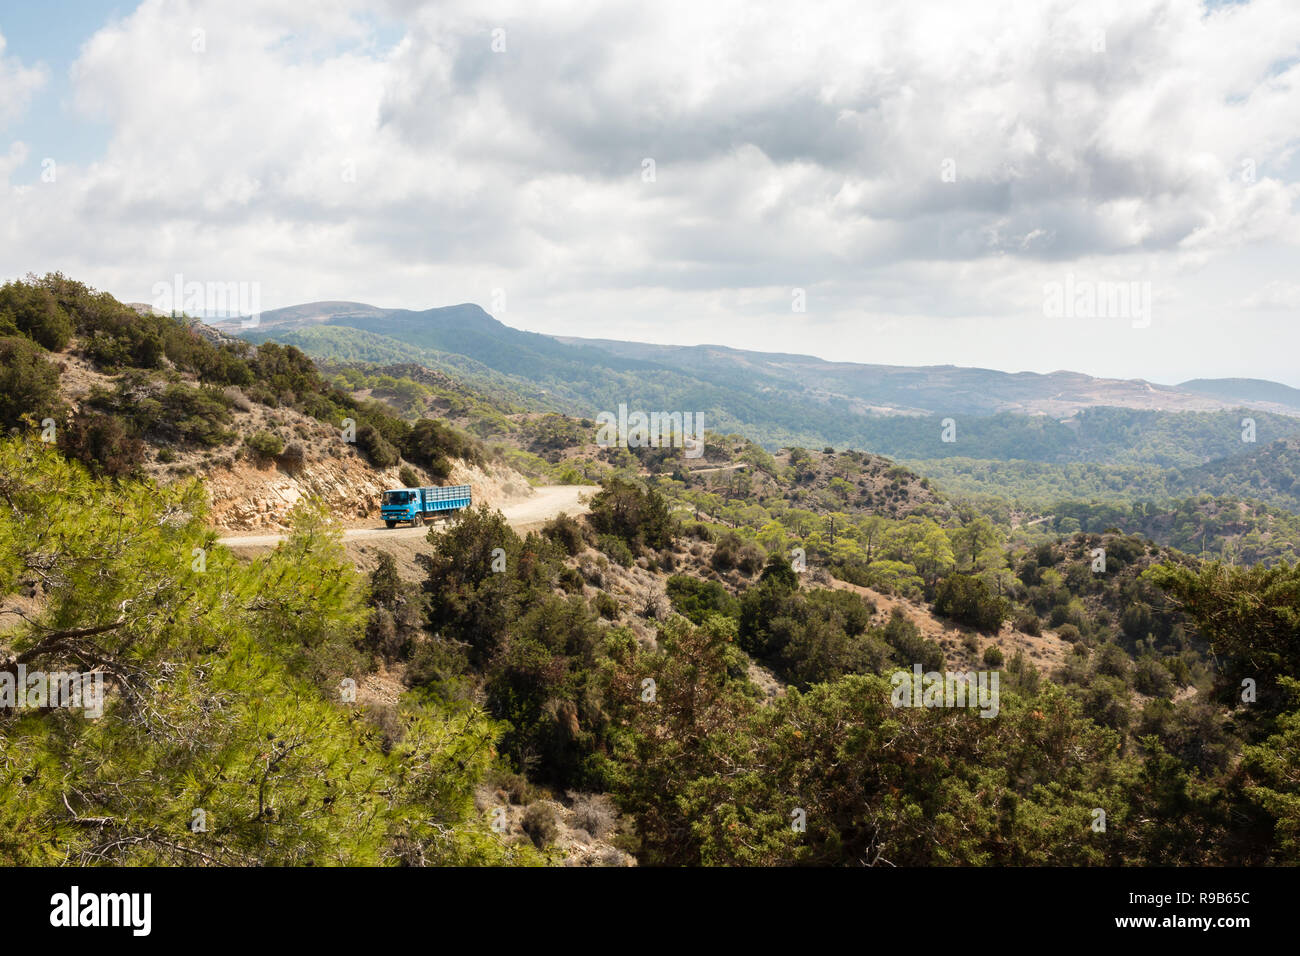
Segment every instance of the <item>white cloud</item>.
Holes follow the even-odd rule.
[[[42,65],[25,66],[15,57],[7,53],[7,42],[5,36],[0,33],[0,131],[26,109],[32,96],[42,87],[46,80],[46,71]]]
[[[1039,2],[786,4],[390,3],[403,38],[383,49],[361,3],[147,2],[88,41],[73,69],[77,108],[112,125],[105,155],[60,169],[59,180],[0,198],[0,272],[59,268],[135,299],[178,270],[199,279],[261,281],[264,307],[339,296],[413,308],[488,297],[492,287],[509,291],[510,323],[565,333],[698,341],[730,334],[729,345],[811,350],[864,360],[968,361],[1002,367],[1079,367],[1154,378],[1201,360],[1186,325],[1242,298],[1215,265],[1235,249],[1297,242],[1296,130],[1300,128],[1300,8],[1277,0],[1207,11],[1193,0],[1108,0],[1086,6]],[[1141,276],[1178,304],[1182,335],[1162,337],[1159,316],[1145,339],[1057,327],[1042,335],[1041,288],[1068,269],[1100,279]],[[791,286],[809,289],[809,315],[796,324],[788,309]],[[0,93],[20,73],[0,56]],[[644,158],[655,159],[655,182],[642,181]],[[958,327],[983,328],[955,346]],[[492,51],[496,29],[504,30],[505,52]],[[955,166],[956,182],[943,181],[945,159]]]
[[[1300,311],[1300,283],[1278,280],[1270,282],[1263,287],[1247,295],[1241,302],[1239,308],[1246,310],[1272,310]]]

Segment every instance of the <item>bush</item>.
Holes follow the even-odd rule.
[[[983,661],[986,666],[993,668],[998,668],[1002,666],[1004,662],[1004,655],[1002,650],[995,645],[990,645],[985,650],[983,656]]]
[[[232,420],[227,400],[220,391],[211,387],[196,388],[178,383],[167,386],[161,398],[163,413],[181,440],[212,446],[224,444],[235,436],[222,427]]]
[[[619,617],[620,611],[619,602],[605,591],[599,591],[595,596],[592,603],[598,614],[603,618],[609,620],[615,620]]]
[[[671,546],[676,527],[663,497],[655,491],[642,488],[632,482],[619,478],[606,478],[602,490],[592,498],[590,523],[597,532],[621,538],[630,548],[638,548],[643,545],[657,550]]]
[[[567,567],[563,567],[559,572],[557,576],[557,583],[566,593],[581,593],[583,586],[583,577],[575,568]]]
[[[586,532],[581,522],[565,513],[561,512],[543,527],[542,532],[544,536],[562,547],[567,554],[574,557],[586,548]]]
[[[589,833],[595,839],[602,840],[614,830],[617,819],[617,814],[609,797],[601,794],[571,795],[572,802],[573,824]]]
[[[635,557],[623,539],[609,534],[602,534],[597,537],[597,548],[618,564],[624,567],[629,567],[635,562]]]
[[[1133,668],[1131,659],[1125,651],[1119,645],[1112,642],[1108,642],[1100,647],[1094,666],[1095,671],[1099,674],[1118,679],[1126,685],[1130,682]]]
[[[419,477],[414,470],[408,465],[403,465],[399,472],[399,480],[404,488],[412,488],[421,487],[422,483]]]
[[[554,841],[558,833],[554,809],[550,804],[539,801],[528,805],[523,814],[522,825],[524,831],[532,841],[537,848],[541,849]]]
[[[579,570],[586,582],[594,587],[603,588],[605,584],[605,574],[608,568],[608,559],[603,555],[598,555],[594,560],[589,556],[584,556],[579,562]]]
[[[71,417],[67,424],[58,432],[58,447],[69,458],[82,462],[93,474],[119,477],[137,474],[140,463],[144,460],[146,447],[143,441],[128,435],[119,419],[94,412],[86,412]],[[160,451],[159,460],[164,460]]]
[[[715,581],[704,581],[697,578],[683,575],[674,575],[666,581],[666,592],[675,610],[699,626],[709,614],[721,614],[736,618],[739,614],[739,601],[731,595],[723,585]]]
[[[1144,657],[1136,664],[1133,677],[1134,689],[1147,696],[1163,698],[1171,697],[1175,688],[1171,672],[1158,660],[1151,657]]]
[[[751,576],[759,572],[764,567],[764,552],[755,544],[747,542],[741,548],[736,564],[737,568],[747,576]]]
[[[500,769],[487,779],[489,784],[506,795],[507,800],[513,805],[522,805],[537,798],[539,790],[524,775],[505,769]]]
[[[241,412],[250,412],[253,407],[252,403],[241,389],[236,386],[232,385],[222,389],[222,394],[233,408]]]
[[[450,474],[451,467],[449,459],[458,459],[477,464],[484,460],[482,447],[476,440],[454,428],[432,419],[420,419],[404,435],[390,434],[388,440],[398,440],[403,457],[430,470],[437,477],[444,478]]]
[[[934,604],[935,613],[983,631],[996,632],[1009,613],[1009,605],[1005,600],[993,594],[987,585],[980,579],[966,575],[953,574],[941,581],[937,589]]]
[[[69,343],[73,329],[72,320],[50,291],[41,287],[20,282],[9,282],[0,287],[0,330],[13,330],[21,333],[44,348],[53,351],[62,351]]]
[[[265,431],[259,431],[245,438],[244,444],[251,458],[259,462],[266,462],[280,455],[284,450],[284,442],[278,437]]]
[[[935,642],[921,637],[915,624],[906,617],[897,606],[893,611],[881,634],[885,641],[895,652],[896,658],[905,665],[910,666],[919,662],[925,671],[941,671],[945,665],[945,659],[942,648]]]
[[[1033,636],[1041,636],[1041,622],[1037,615],[1030,611],[1026,611],[1019,614],[1015,617],[1014,624],[1016,629]]]
[[[384,437],[373,425],[363,424],[356,431],[356,445],[361,454],[373,465],[378,468],[386,468],[397,464],[400,458],[397,448],[388,441]]]
[[[46,358],[42,349],[25,338],[11,336],[0,338],[0,427],[9,428],[18,425],[22,415],[28,414],[38,422],[47,417],[59,418],[56,413],[61,405],[58,393],[59,372]]]
[[[745,541],[732,530],[719,537],[711,561],[712,565],[716,570],[724,572],[734,568],[747,575],[753,575],[763,568],[764,554],[755,544]]]
[[[1072,624],[1063,624],[1058,629],[1057,633],[1061,639],[1071,643],[1076,643],[1080,641],[1082,637],[1079,628]]]

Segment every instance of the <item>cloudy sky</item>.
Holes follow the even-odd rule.
[[[1300,4],[1287,0],[1226,4],[1182,0],[778,3],[682,2],[631,3],[218,0],[87,2],[0,6],[0,278],[58,269],[127,300],[150,301],[159,281],[256,282],[263,309],[327,298],[417,309],[474,300],[512,326],[553,333],[799,352],[862,362],[977,365],[1014,371],[1067,369],[1170,383],[1197,376],[1253,376],[1300,384]],[[1078,308],[1053,309],[1066,289]]]

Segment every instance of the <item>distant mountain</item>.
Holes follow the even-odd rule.
[[[1267,380],[1244,378],[1222,378],[1218,379],[1195,379],[1180,383],[1179,389],[1215,397],[1226,401],[1270,403],[1300,412],[1300,389]]]
[[[1209,411],[1244,405],[1263,408],[1271,399],[1217,397],[1144,381],[1100,378],[1069,371],[1015,373],[950,365],[911,367],[832,362],[805,355],[755,352],[710,345],[684,347],[558,336],[559,341],[593,346],[614,355],[664,364],[738,384],[758,373],[818,395],[848,397],[860,410],[881,413],[990,414],[1009,412],[1065,418],[1085,408],[1104,406],[1167,411]],[[1300,405],[1295,410],[1280,407],[1267,410],[1300,414]]]
[[[358,302],[315,302],[263,313],[257,329],[226,328],[255,342],[269,340],[297,345],[318,358],[383,363],[416,362],[461,375],[480,388],[507,388],[516,395],[532,392],[550,408],[589,418],[624,404],[634,409],[701,412],[714,432],[738,431],[771,448],[787,445],[853,447],[893,457],[1126,463],[1184,467],[1243,452],[1238,409],[1253,409],[1263,443],[1300,431],[1300,405],[1283,402],[1294,389],[1265,381],[1217,394],[1137,380],[1106,379],[1063,370],[1045,374],[947,366],[907,367],[827,361],[806,355],[758,352],[719,346],[676,346],[544,335],[511,328],[472,303],[424,310],[381,309]],[[940,442],[943,421],[957,421],[956,442]]]
[[[620,370],[646,367],[646,362],[624,360],[586,347],[565,344],[550,336],[518,330],[501,323],[475,304],[464,304],[423,310],[381,309],[353,302],[319,302],[261,313],[256,337],[278,339],[275,334],[324,326],[342,326],[367,332],[421,348],[465,356],[498,371],[530,378],[550,375],[581,376],[591,363]],[[232,323],[219,323],[220,328]]]

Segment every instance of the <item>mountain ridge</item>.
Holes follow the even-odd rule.
[[[605,368],[615,375],[656,370],[673,372],[693,380],[677,390],[689,393],[700,384],[751,395],[756,390],[785,388],[815,409],[835,400],[857,415],[990,415],[1002,412],[1070,418],[1083,409],[1104,406],[1169,411],[1208,411],[1247,408],[1300,418],[1300,390],[1280,383],[1250,379],[1195,379],[1173,386],[1140,379],[1107,378],[1063,369],[1044,373],[952,365],[906,366],[833,361],[799,353],[753,351],[725,345],[678,346],[530,332],[512,327],[471,302],[420,310],[386,309],[352,301],[328,300],[263,312],[255,330],[241,328],[239,321],[210,323],[221,331],[259,340],[321,327],[350,328],[414,347],[468,357],[495,371],[543,383],[561,384]],[[714,399],[736,399],[734,394],[717,394]]]

